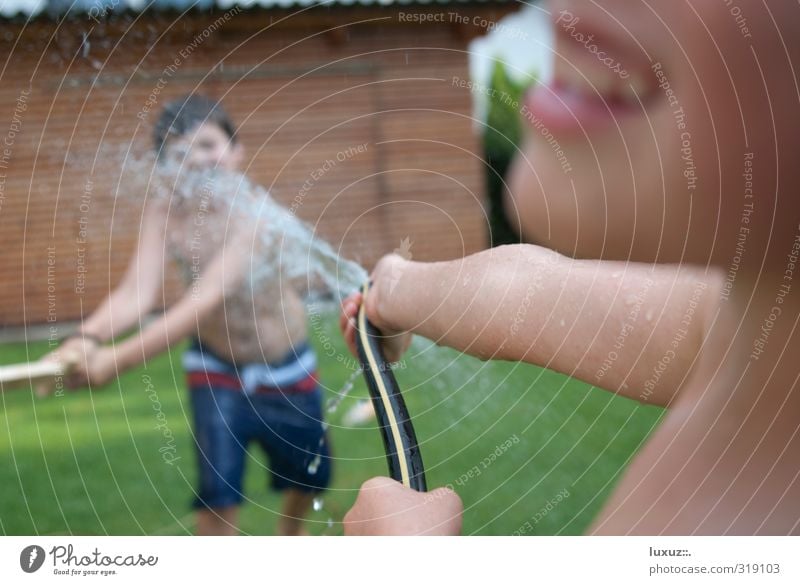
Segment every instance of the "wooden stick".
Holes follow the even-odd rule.
[[[4,366],[0,366],[0,389],[5,390],[16,388],[28,387],[37,382],[64,376],[73,368],[76,362],[73,358],[59,361],[51,360],[42,360],[34,362],[21,363]]]

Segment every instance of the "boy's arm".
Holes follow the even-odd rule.
[[[166,209],[160,204],[149,204],[144,213],[137,248],[120,283],[94,312],[82,324],[81,331],[104,341],[112,339],[140,322],[142,317],[152,309],[162,286],[165,267],[165,243],[164,236],[166,217]]]
[[[165,247],[164,238],[166,211],[162,205],[149,204],[143,215],[137,248],[130,260],[125,274],[117,286],[88,317],[84,319],[77,334],[69,337],[57,348],[41,359],[46,360],[70,360],[76,363],[75,373],[68,376],[66,382],[68,386],[73,387],[85,384],[87,372],[93,364],[103,362],[103,350],[98,343],[109,340],[140,322],[142,317],[152,309],[163,283]],[[51,393],[55,388],[53,381],[37,383],[37,393],[42,396]]]
[[[87,381],[94,385],[102,385],[129,368],[133,367],[162,352],[171,345],[198,331],[201,322],[218,308],[227,292],[240,284],[246,268],[246,239],[239,234],[215,255],[182,297],[160,317],[152,321],[136,335],[112,346],[98,350],[87,370],[72,386],[85,386]]]
[[[407,262],[393,255],[380,262],[373,276],[374,292],[367,297],[367,314],[379,328],[389,331],[411,331],[483,359],[499,359],[529,362],[565,373],[601,387],[644,402],[667,406],[679,391],[701,348],[707,318],[719,298],[717,274],[707,275],[701,269],[671,265],[658,266],[620,262],[573,260],[534,245],[515,245],[491,249],[456,261],[431,263]]]

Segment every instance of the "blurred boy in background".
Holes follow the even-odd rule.
[[[256,442],[267,452],[272,488],[284,492],[278,535],[304,535],[303,519],[315,495],[328,485],[330,474],[329,450],[322,419],[322,397],[316,374],[316,356],[308,343],[305,306],[297,291],[276,275],[259,283],[257,296],[247,284],[253,255],[262,252],[253,246],[265,225],[257,220],[229,215],[232,203],[214,200],[214,193],[200,191],[184,197],[175,194],[147,201],[137,249],[120,284],[82,324],[77,333],[60,346],[52,356],[76,355],[78,364],[67,383],[72,387],[98,387],[188,337],[192,342],[182,361],[187,373],[199,472],[199,483],[193,507],[197,510],[197,533],[203,535],[232,535],[238,532],[238,510],[243,499],[242,482],[249,443]],[[167,104],[154,129],[155,148],[161,165],[176,165],[178,180],[217,169],[236,173],[243,159],[243,148],[236,138],[235,127],[221,106],[209,98],[194,94]],[[181,269],[186,289],[181,298],[136,334],[111,346],[103,345],[137,324],[155,307],[167,267],[167,251]]]

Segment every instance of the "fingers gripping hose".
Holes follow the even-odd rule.
[[[365,284],[362,290],[363,297],[356,324],[356,343],[359,357],[381,430],[391,477],[408,487],[420,491],[427,491],[423,464],[414,429],[397,382],[380,346],[380,332],[366,317],[365,307],[369,284]]]

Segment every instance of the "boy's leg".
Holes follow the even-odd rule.
[[[241,489],[247,438],[240,427],[242,404],[246,399],[239,392],[227,389],[214,389],[208,386],[196,386],[189,389],[194,419],[194,435],[197,451],[199,487],[194,505],[197,511],[197,535],[238,535],[238,512],[242,497]]]
[[[269,457],[269,472],[272,488],[283,493],[283,506],[277,524],[277,534],[282,535],[299,535],[308,534],[303,525],[313,501],[329,484],[331,472],[331,461],[328,440],[322,420],[322,395],[319,387],[310,392],[272,393],[253,396],[253,405],[257,415],[255,436]]]
[[[284,492],[283,505],[280,518],[278,519],[277,532],[278,536],[295,536],[308,535],[308,531],[304,527],[304,519],[312,504],[315,494],[295,489],[288,488]]]
[[[198,536],[234,536],[238,534],[238,518],[239,506],[228,506],[228,507],[212,509],[199,509],[197,513],[197,523],[196,530]]]

